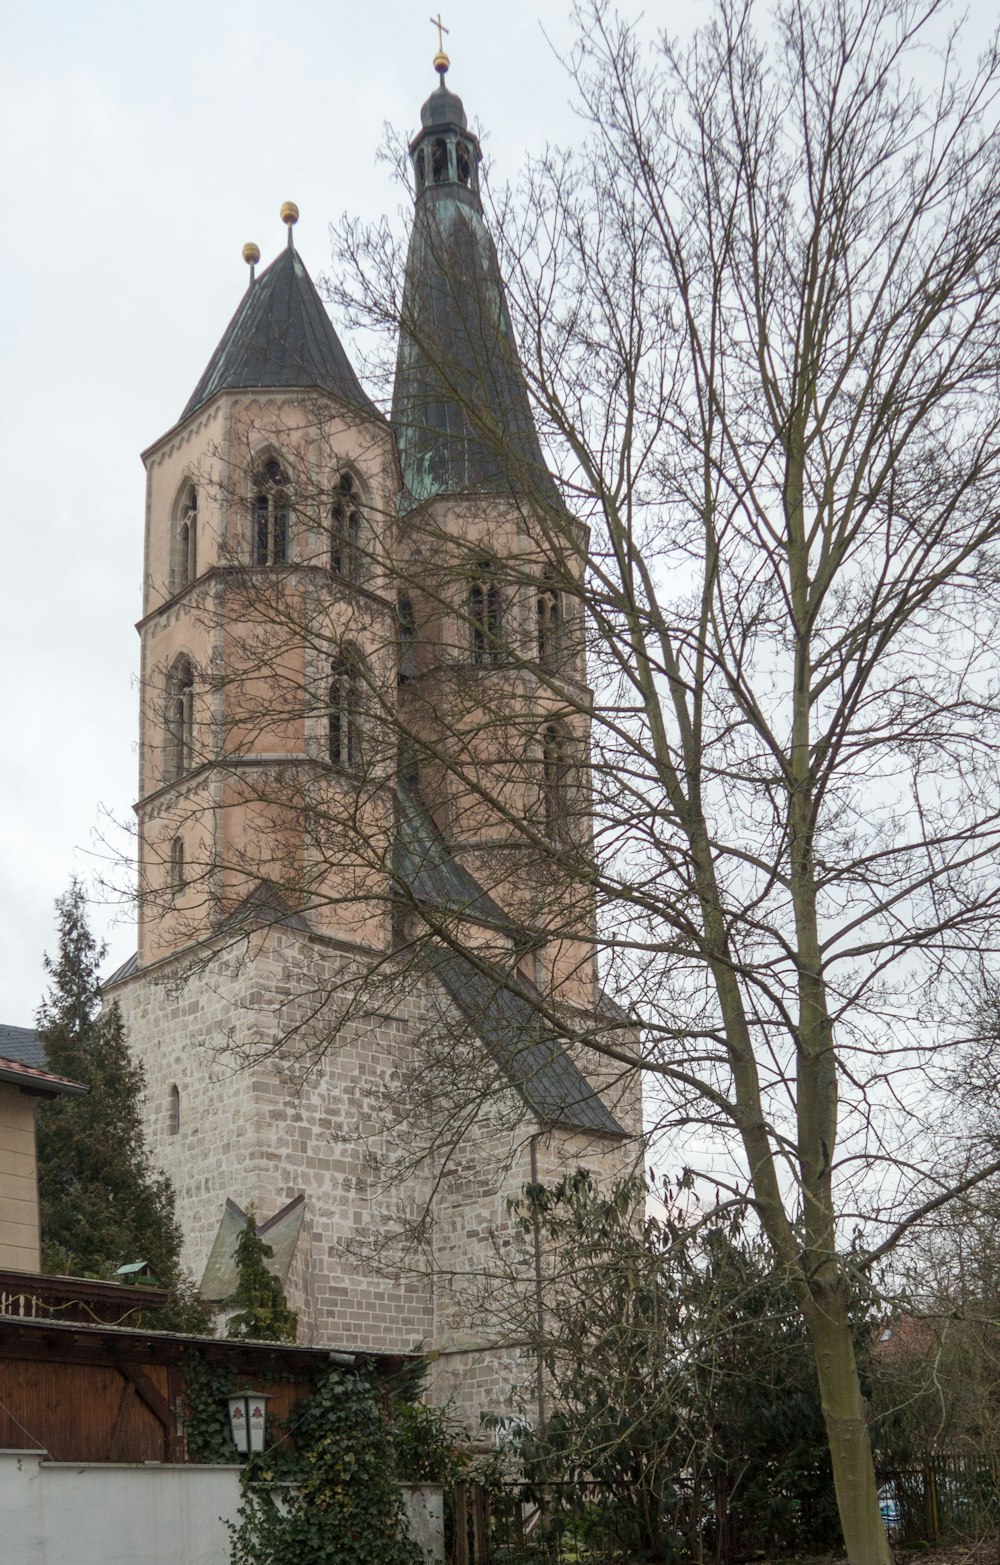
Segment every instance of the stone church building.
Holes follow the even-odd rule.
[[[591,842],[585,621],[577,592],[584,539],[546,472],[479,190],[480,149],[438,56],[439,85],[425,103],[410,151],[416,202],[398,314],[398,355],[389,419],[363,389],[292,241],[297,209],[286,204],[287,246],[256,276],[257,247],[246,246],[251,283],[176,424],[148,448],[137,819],[140,878],[139,952],[107,984],[146,1073],[149,1150],[174,1181],[188,1267],[212,1297],[232,1287],[231,1245],[249,1207],[266,1229],[305,1343],[432,1354],[435,1399],[454,1396],[470,1418],[507,1406],[510,1387],[532,1385],[529,1341],[539,1258],[513,1230],[507,1203],[527,1184],[582,1166],[612,1176],[642,1158],[639,1085],[622,1061],[633,1037],[627,1015],[601,995],[586,862]]]

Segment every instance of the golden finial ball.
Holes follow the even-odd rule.
[[[299,210],[296,204],[290,201],[287,201],[282,204],[280,211],[281,220],[290,227],[299,221]]]
[[[447,54],[440,50],[434,57],[434,69],[443,75],[446,73],[450,65],[450,60]]]
[[[243,246],[242,253],[242,257],[248,265],[253,266],[259,262],[261,253],[258,245],[252,242],[248,242]]]

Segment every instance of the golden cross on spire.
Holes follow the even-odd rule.
[[[439,12],[437,17],[430,18],[431,24],[438,28],[438,51],[434,60],[434,68],[439,72],[442,84],[450,63],[448,56],[444,51],[443,40],[443,35],[449,32],[448,28],[444,26]]]

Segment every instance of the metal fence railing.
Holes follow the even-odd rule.
[[[938,1453],[918,1466],[880,1473],[880,1499],[883,1518],[894,1541],[904,1545],[937,1542],[944,1538],[994,1533],[1000,1528],[1000,1467],[996,1458],[960,1453]]]

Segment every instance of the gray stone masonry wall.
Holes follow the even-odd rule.
[[[182,967],[179,961],[126,980],[112,991],[121,1006],[129,1043],[146,1071],[145,1120],[151,1155],[173,1181],[187,1267],[199,1281],[228,1196],[264,1220],[302,1191],[306,1216],[285,1291],[300,1316],[299,1341],[352,1349],[436,1352],[429,1386],[433,1401],[449,1401],[474,1430],[483,1411],[509,1411],[534,1377],[533,1363],[515,1323],[524,1319],[524,1297],[501,1308],[503,1288],[523,1289],[534,1274],[517,1251],[507,1205],[530,1179],[533,1136],[538,1177],[548,1181],[581,1164],[609,1177],[636,1158],[636,1146],[573,1134],[543,1134],[431,981],[384,966],[376,983],[356,956],[280,926]],[[174,1085],[180,1093],[180,1129],[171,1130],[170,1101]]]

